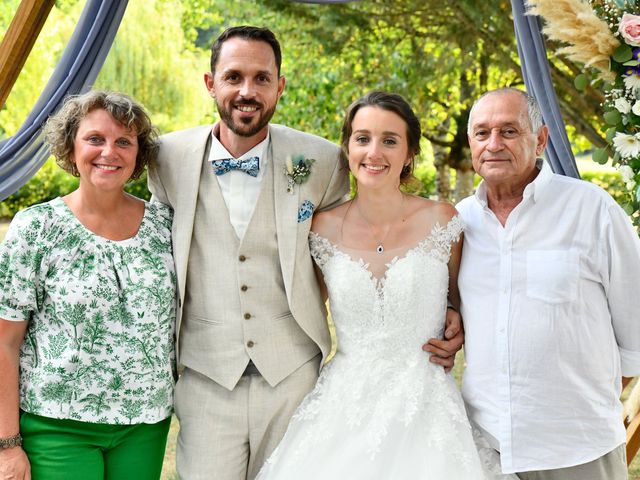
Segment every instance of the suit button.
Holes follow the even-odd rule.
[[[254,346],[254,342],[252,341],[248,341],[247,343],[247,347],[250,348],[252,348]]]
[[[245,292],[246,291],[248,290],[248,286],[246,285],[242,285],[241,287],[241,291]]]
[[[245,313],[244,315],[244,319],[248,320],[249,319],[251,318],[251,314],[249,313]]]
[[[247,259],[246,258],[244,255],[240,255],[239,257],[239,261],[242,262],[243,262]]]

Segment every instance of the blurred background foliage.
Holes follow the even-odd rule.
[[[210,46],[214,38],[229,25],[248,24],[270,27],[277,35],[283,47],[283,71],[288,83],[273,121],[323,136],[337,143],[346,106],[370,89],[397,91],[410,101],[423,125],[423,151],[416,165],[417,182],[410,188],[421,195],[456,201],[471,193],[475,182],[466,137],[466,124],[472,101],[487,89],[503,86],[523,87],[508,0],[481,2],[474,0],[371,0],[341,4],[310,5],[281,0],[148,0],[144,2],[130,1],[115,41],[95,86],[128,93],[144,104],[162,133],[217,120],[217,114],[204,86],[203,75],[209,68]],[[58,0],[5,106],[0,111],[0,139],[15,133],[41,92],[74,29],[85,2],[79,0]],[[599,91],[589,88],[577,93],[572,80],[579,68],[553,53],[558,45],[548,44],[552,74],[575,153],[604,145]],[[67,193],[77,185],[50,160],[24,188],[0,204],[0,216],[10,217],[20,208]],[[616,173],[602,173],[580,164],[584,177],[609,188],[619,200],[625,195]],[[0,6],[0,32],[5,32],[20,0],[3,0]],[[128,187],[137,195],[148,197],[144,177]]]

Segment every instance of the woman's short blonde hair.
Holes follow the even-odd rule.
[[[74,149],[75,140],[80,123],[87,114],[96,109],[102,109],[109,113],[115,120],[128,129],[135,131],[138,142],[138,151],[136,159],[136,164],[130,179],[136,179],[141,175],[150,160],[154,159],[158,152],[157,132],[144,108],[130,97],[122,93],[97,90],[93,90],[84,94],[67,97],[59,111],[50,117],[44,127],[45,140],[49,145],[58,165],[64,170],[77,177],[79,173],[72,157]]]

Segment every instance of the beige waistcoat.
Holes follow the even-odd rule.
[[[238,239],[229,219],[229,214],[211,165],[203,161],[188,267],[180,344],[181,361],[184,365],[205,375],[230,390],[234,388],[250,358],[270,385],[274,386],[305,362],[320,353],[318,346],[305,334],[292,317],[284,287],[279,258],[274,208],[273,162],[269,162],[261,184],[261,191],[243,240]]]

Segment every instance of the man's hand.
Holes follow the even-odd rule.
[[[14,447],[12,448],[0,449],[0,480],[31,480],[30,465],[25,452],[21,447]]]
[[[461,349],[464,342],[464,333],[461,316],[457,311],[452,308],[448,308],[446,315],[444,339],[431,339],[422,347],[424,351],[431,353],[430,361],[444,367],[446,372],[450,371],[454,365],[455,357],[456,353]]]

